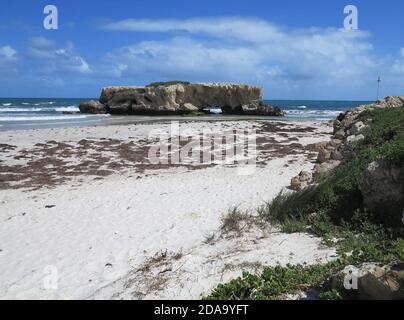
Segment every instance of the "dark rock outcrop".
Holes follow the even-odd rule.
[[[107,109],[106,106],[98,101],[92,100],[88,101],[85,101],[80,103],[79,108],[81,113],[96,114],[103,114],[107,113]]]
[[[323,175],[337,167],[341,163],[356,157],[355,145],[365,137],[361,132],[371,124],[358,119],[359,114],[367,110],[371,110],[379,108],[395,108],[404,106],[404,96],[396,96],[394,97],[387,97],[372,104],[359,106],[340,114],[333,122],[333,135],[332,140],[322,143],[318,148],[318,164],[314,168],[313,176]],[[396,172],[393,168],[388,168],[380,169],[378,166],[377,170],[368,170],[364,173],[364,177],[362,185],[365,201],[365,205],[369,208],[376,208],[376,203],[384,197],[375,194],[383,195],[385,191],[390,194],[387,198],[397,199],[391,202],[395,208],[398,198],[394,193],[393,189],[396,188],[403,194],[402,184],[398,186],[395,178]],[[383,187],[383,183],[389,184]],[[375,182],[377,184],[372,186]]]
[[[364,263],[358,269],[352,266],[348,266],[341,271],[333,275],[330,282],[331,288],[343,290],[346,289],[348,294],[353,298],[364,300],[404,300],[404,262],[398,261],[387,265],[383,265],[375,263]],[[353,283],[348,283],[348,279],[351,279],[354,278]]]
[[[365,171],[359,184],[359,187],[363,197],[365,207],[374,212],[379,212],[383,219],[391,219],[398,224],[400,223],[401,216],[404,211],[404,168],[400,166],[394,166],[381,160],[370,163]]]

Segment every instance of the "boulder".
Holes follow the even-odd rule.
[[[356,135],[351,135],[346,138],[347,143],[354,143],[360,141],[364,139],[364,135],[360,134]]]
[[[297,191],[299,191],[305,188],[311,183],[312,183],[313,179],[312,173],[307,171],[301,171],[298,176],[295,177],[291,179],[291,189]]]
[[[107,110],[106,106],[97,101],[93,100],[89,101],[85,101],[80,103],[79,108],[81,113],[96,114],[104,114],[108,111]]]
[[[345,289],[347,294],[354,298],[366,300],[400,300],[404,299],[404,262],[400,262],[398,261],[384,266],[374,263],[364,263],[358,268],[351,266],[347,266],[341,271],[335,274],[331,278],[331,287],[337,289]]]
[[[362,130],[366,127],[364,123],[361,121],[357,121],[359,122],[354,123],[351,128],[350,130],[350,134],[353,135],[357,135]]]
[[[365,207],[369,210],[377,213],[380,215],[380,219],[387,221],[388,218],[393,224],[401,224],[401,218],[404,208],[404,168],[400,166],[391,165],[382,160],[378,160],[369,164],[362,176],[359,182],[359,188],[362,194]]]
[[[322,163],[326,162],[327,161],[331,158],[331,151],[327,149],[321,149],[319,152],[317,159],[317,162]]]
[[[331,152],[330,159],[333,160],[342,161],[344,158],[343,154],[338,150],[335,150]]]
[[[314,150],[318,152],[320,152],[322,150],[326,149],[329,143],[329,141],[324,141],[316,143],[314,145]]]
[[[196,112],[200,109],[194,105],[190,103],[184,103],[184,104],[180,106],[179,110],[185,112]]]
[[[314,177],[325,174],[337,167],[341,162],[336,160],[329,160],[325,162],[324,163],[315,165],[314,170]]]
[[[350,143],[344,143],[346,144],[341,144],[338,150],[341,154],[343,158],[349,160],[355,157],[355,151],[354,146]]]
[[[334,119],[333,126],[333,134],[334,134],[340,130],[344,128],[343,127],[341,123],[337,118],[335,121]]]
[[[341,122],[341,124],[345,129],[350,128],[356,119],[356,115],[352,112],[348,112],[348,113]]]
[[[376,106],[379,107],[389,108],[402,107],[404,104],[404,96],[389,96],[381,100],[376,101]]]
[[[247,104],[249,105],[245,105],[241,106],[241,111],[244,113],[256,113],[257,109],[257,105],[251,104]]]
[[[341,129],[337,131],[334,135],[335,138],[339,140],[343,140],[344,139],[346,134],[344,130],[342,129]]]
[[[342,144],[342,140],[336,139],[335,138],[333,139],[330,141],[329,140],[329,145],[335,148],[340,146]]]
[[[265,104],[261,102],[258,103],[258,104],[254,102],[254,103],[243,105],[239,107],[233,108],[234,109],[230,110],[227,108],[224,109],[225,112],[235,114],[259,115],[262,116],[284,116],[284,112],[278,107]]]
[[[275,116],[284,116],[284,112],[278,107],[260,103],[257,108],[256,115]]]

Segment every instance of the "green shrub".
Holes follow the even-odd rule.
[[[193,111],[191,112],[190,112],[182,114],[183,117],[194,117],[206,115],[202,112],[197,111]]]
[[[330,288],[330,280],[332,275],[349,265],[359,266],[365,262],[378,262],[386,264],[404,259],[404,243],[402,232],[398,234],[380,225],[375,225],[364,221],[362,214],[360,223],[352,225],[325,227],[326,234],[339,238],[337,244],[339,258],[324,265],[314,265],[310,266],[292,265],[269,267],[265,268],[260,275],[244,272],[241,277],[236,278],[225,284],[219,284],[206,299],[234,300],[256,299],[261,300],[285,298],[285,294],[292,294],[301,291],[318,291],[320,299],[332,299],[353,298],[347,295],[347,292]],[[326,226],[329,224],[324,216],[319,215],[316,219]]]
[[[404,261],[404,228],[400,225],[390,225],[386,218],[381,219],[376,214],[363,209],[363,200],[358,185],[364,171],[368,164],[378,159],[382,159],[394,165],[404,165],[404,108],[378,109],[361,113],[359,118],[370,125],[363,132],[365,138],[355,146],[356,157],[342,164],[325,177],[318,179],[317,184],[295,193],[279,194],[269,203],[257,210],[258,218],[267,222],[280,224],[284,232],[295,232],[308,231],[323,238],[326,244],[336,245],[339,257],[336,261],[330,262],[324,265],[272,267],[265,268],[261,275],[246,273],[226,284],[219,284],[207,299],[278,299],[289,293],[314,289],[320,290],[320,299],[342,299],[348,293],[329,288],[328,281],[331,275],[349,265],[359,265],[365,262],[378,262],[386,264],[395,261]]]
[[[365,139],[356,145],[356,157],[340,165],[327,176],[319,179],[316,185],[299,192],[291,194],[281,194],[265,207],[265,215],[268,221],[283,223],[291,219],[304,219],[313,212],[326,212],[335,224],[346,220],[350,220],[357,211],[364,211],[362,195],[358,185],[364,171],[370,163],[378,159],[383,159],[388,162],[397,165],[404,165],[404,108],[396,108],[394,109],[377,109],[373,111],[365,111],[359,116],[365,121],[372,123],[363,132]],[[383,222],[377,217],[377,213],[368,213],[367,218],[390,224],[394,222],[385,218]]]

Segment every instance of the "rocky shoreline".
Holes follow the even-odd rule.
[[[318,151],[317,164],[312,171],[302,171],[296,176],[291,179],[291,189],[303,193],[312,186],[313,190],[326,179],[336,174],[338,167],[356,160],[358,182],[357,186],[358,190],[356,197],[362,201],[362,211],[376,213],[379,223],[393,223],[388,226],[399,229],[404,220],[404,168],[402,164],[386,159],[389,155],[386,151],[381,156],[366,162],[364,166],[359,166],[360,160],[363,155],[362,143],[366,146],[370,139],[378,137],[378,147],[392,143],[394,134],[398,127],[389,127],[390,123],[386,121],[384,129],[373,132],[373,137],[369,138],[370,133],[364,130],[368,128],[372,130],[376,123],[371,117],[371,112],[380,109],[395,109],[404,107],[404,96],[394,96],[379,100],[372,104],[360,106],[339,115],[333,124],[333,135],[331,140],[315,145]],[[330,287],[335,290],[345,290],[341,283],[354,272],[357,279],[357,286],[361,289],[355,297],[361,299],[404,299],[403,291],[404,281],[404,261],[396,261],[386,264],[381,261],[382,256],[354,267],[348,266],[331,277]],[[402,154],[403,150],[398,145],[392,152]]]
[[[355,157],[355,144],[365,138],[361,131],[369,126],[371,119],[368,120],[369,123],[359,120],[358,117],[362,112],[379,108],[394,108],[401,107],[404,103],[404,96],[399,96],[395,97],[387,97],[372,104],[366,105],[361,105],[353,109],[340,114],[333,123],[333,133],[331,140],[319,143],[315,147],[318,152],[317,163],[312,172],[304,171],[300,172],[298,176],[291,179],[291,190],[299,191],[314,183],[315,178],[325,174],[337,167],[342,163]],[[382,166],[381,162],[377,163],[373,163],[368,167],[367,172],[374,171],[378,168],[381,170]],[[372,196],[366,201],[367,197],[364,191],[365,202],[370,204]],[[364,181],[363,188],[371,183]]]
[[[101,95],[99,101],[92,100],[82,102],[79,107],[81,113],[98,114],[102,114],[107,113],[111,114],[132,115],[167,115],[184,114],[200,112],[207,108],[218,107],[223,113],[228,114],[262,115],[273,116],[283,116],[284,114],[280,108],[265,104],[262,99],[263,93],[263,89],[260,87],[238,84],[217,83],[197,84],[182,82],[168,82],[166,83],[160,83],[150,84],[146,86],[126,86],[106,87],[102,89]]]

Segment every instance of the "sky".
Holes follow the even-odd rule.
[[[263,86],[265,99],[370,100],[375,100],[377,93],[377,77],[381,76],[380,96],[404,95],[404,18],[404,0],[362,0],[358,1],[292,0],[273,1],[269,0],[192,0],[151,1],[125,0],[104,1],[52,0],[2,0],[0,15],[0,97],[98,97],[103,86],[122,85],[144,85],[155,81],[184,80],[194,82],[225,82],[242,83]],[[355,5],[358,11],[358,30],[344,29],[345,5]],[[45,5],[55,5],[58,12],[58,27],[55,31],[44,28]]]

